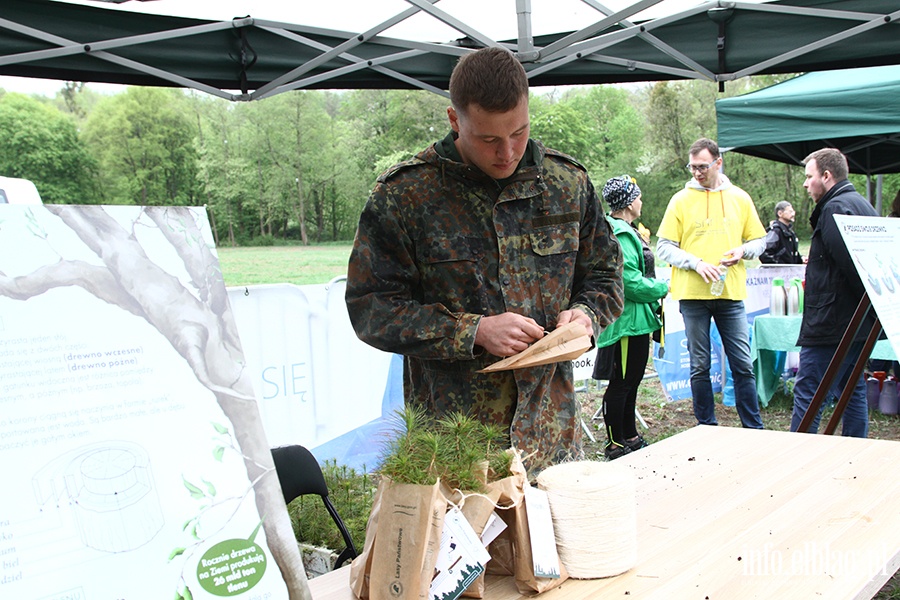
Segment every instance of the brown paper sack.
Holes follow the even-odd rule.
[[[578,322],[570,322],[557,328],[518,354],[503,359],[477,372],[488,372],[526,368],[559,362],[563,362],[576,359],[593,346],[591,335],[586,334],[584,326]]]
[[[472,527],[477,536],[481,536],[490,517],[493,513],[500,496],[500,490],[488,488],[484,493],[445,489],[445,495],[451,503],[458,505],[463,515]],[[462,593],[462,597],[471,598],[483,598],[485,586],[484,574],[482,574]],[[488,464],[486,460],[483,464],[483,481],[487,482],[487,474]]]
[[[500,490],[498,505],[505,508],[497,511],[507,525],[506,529],[492,542],[488,548],[491,558],[486,568],[486,574],[514,576],[517,589],[522,594],[540,593],[558,586],[568,578],[568,573],[560,561],[559,566],[560,577],[556,579],[550,578],[539,578],[535,576],[531,549],[530,534],[527,518],[524,487],[527,483],[526,471],[517,451],[509,450],[515,454],[511,469],[512,475],[489,485],[490,489]]]
[[[377,489],[366,530],[366,537],[362,553],[351,563],[350,580],[351,589],[357,598],[376,600],[395,600],[399,598],[411,598],[428,599],[430,585],[433,577],[448,500],[441,493],[439,481],[432,486],[395,483],[388,478],[382,478]]]

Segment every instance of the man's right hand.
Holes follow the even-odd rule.
[[[707,283],[711,283],[716,280],[719,279],[721,272],[718,266],[700,260],[695,270]]]
[[[495,356],[504,357],[511,356],[524,350],[531,344],[544,336],[544,329],[532,319],[513,313],[508,312],[498,315],[481,317],[475,336],[475,344],[482,347],[489,353]]]

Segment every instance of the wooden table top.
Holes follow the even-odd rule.
[[[540,596],[547,599],[642,598],[720,600],[799,598],[836,599],[871,598],[900,566],[900,442],[720,427],[698,426],[617,460],[618,464],[631,466],[637,478],[637,566],[620,576],[591,580],[570,580]],[[309,581],[314,600],[353,600],[348,584],[349,566]],[[520,598],[511,577],[487,577],[486,600],[508,600]]]

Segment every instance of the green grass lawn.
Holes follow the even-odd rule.
[[[245,247],[222,247],[217,249],[220,264],[226,286],[241,286],[262,284],[287,283],[299,285],[316,284],[323,284],[338,276],[346,276],[348,260],[352,246],[349,242],[344,245],[307,246]]]
[[[278,283],[289,283],[298,285],[323,284],[338,276],[345,276],[352,243],[315,246],[234,247],[221,247],[217,249],[226,286],[237,286]],[[801,241],[800,250],[804,257],[809,252],[809,241]],[[759,266],[758,261],[749,261],[748,266]]]

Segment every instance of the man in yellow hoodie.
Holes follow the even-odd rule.
[[[743,301],[746,297],[746,271],[743,260],[760,256],[765,249],[765,231],[750,196],[743,190],[732,184],[720,170],[722,161],[718,146],[714,141],[702,137],[691,146],[687,168],[694,177],[670,201],[658,231],[657,257],[673,266],[671,296],[679,301],[690,359],[690,376],[694,413],[699,424],[717,425],[710,372],[710,324],[713,319],[721,336],[734,382],[736,407],[743,427],[762,428],[750,355],[748,324]],[[724,276],[723,290],[711,289],[711,285]]]

